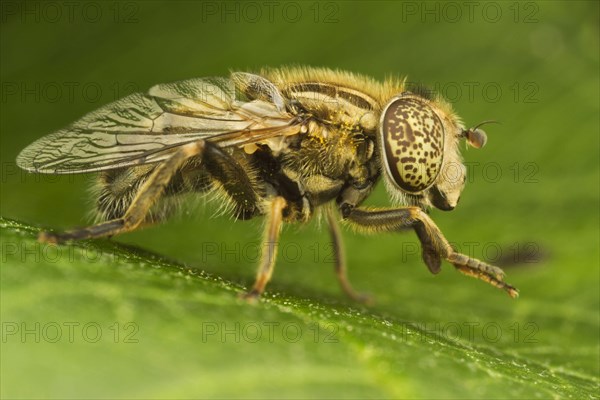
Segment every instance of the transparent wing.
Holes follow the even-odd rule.
[[[233,80],[222,78],[203,78],[153,86],[146,94],[134,94],[107,105],[87,115],[66,128],[41,138],[24,149],[17,158],[17,166],[32,172],[56,174],[90,172],[156,162],[166,159],[178,146],[201,139],[212,141],[223,147],[256,143],[274,137],[298,134],[301,127],[295,118],[283,109],[282,104],[264,98],[236,99],[236,84]],[[254,75],[248,75],[257,80],[265,79]]]

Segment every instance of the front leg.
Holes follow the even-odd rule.
[[[371,210],[359,208],[354,208],[345,214],[348,221],[369,232],[395,231],[410,228],[414,229],[422,244],[423,250],[423,258],[431,272],[436,273],[440,271],[441,257],[453,264],[461,273],[475,277],[504,290],[513,298],[518,297],[518,290],[504,281],[504,273],[501,269],[463,254],[455,252],[433,220],[418,207],[405,207],[396,209],[385,209]]]

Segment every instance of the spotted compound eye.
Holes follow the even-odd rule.
[[[418,193],[430,187],[435,181],[440,171],[443,159],[444,137],[444,129],[441,120],[429,105],[422,99],[413,95],[404,95],[395,98],[387,104],[383,111],[380,123],[380,130],[384,162],[390,177],[397,186],[404,191],[412,193]]]

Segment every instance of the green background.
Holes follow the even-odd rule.
[[[274,2],[272,8],[265,2],[74,2],[24,3],[2,2],[0,75],[2,87],[0,126],[2,245],[1,288],[1,397],[6,398],[254,398],[259,397],[376,398],[598,398],[599,380],[599,8],[597,2],[453,2]],[[264,300],[251,307],[235,297],[252,283],[255,270],[255,247],[261,231],[261,221],[235,222],[226,217],[212,217],[217,205],[191,201],[187,213],[166,224],[105,241],[58,247],[37,245],[34,234],[41,228],[63,229],[84,224],[91,202],[86,193],[93,176],[36,176],[18,172],[13,161],[21,148],[108,102],[157,83],[290,64],[332,67],[367,74],[379,79],[394,73],[442,90],[468,125],[495,118],[502,124],[488,126],[488,146],[463,152],[472,169],[459,207],[451,213],[432,211],[432,216],[449,239],[465,253],[499,262],[513,258],[517,248],[535,253],[538,263],[507,263],[508,280],[522,291],[517,301],[498,290],[458,274],[446,263],[440,276],[431,276],[420,260],[413,233],[365,237],[345,231],[350,276],[355,286],[376,296],[376,304],[368,308],[344,299],[333,276],[326,232],[315,223],[284,229],[280,259]],[[372,205],[389,204],[381,185],[367,202]]]

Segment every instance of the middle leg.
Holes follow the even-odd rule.
[[[327,215],[328,225],[334,253],[334,265],[336,276],[343,291],[353,300],[365,303],[372,303],[372,297],[368,295],[356,291],[352,286],[348,278],[345,253],[339,225],[336,219],[336,216],[333,210],[327,209]]]
[[[247,300],[253,300],[257,298],[263,293],[266,286],[271,277],[274,267],[276,258],[278,243],[283,217],[283,210],[287,203],[283,197],[278,196],[271,201],[267,216],[267,220],[263,240],[262,254],[255,282],[252,289],[241,297]]]

